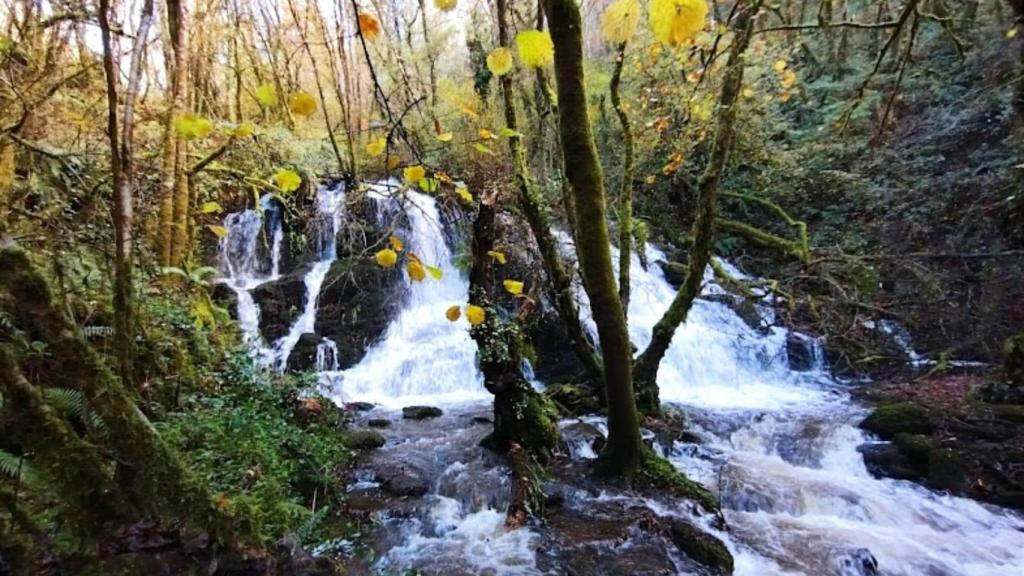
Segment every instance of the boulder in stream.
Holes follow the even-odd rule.
[[[443,413],[443,412],[440,408],[428,406],[410,406],[402,408],[403,418],[414,420],[424,420],[424,419],[440,417]]]
[[[395,496],[402,497],[418,497],[428,493],[430,486],[430,482],[423,471],[413,466],[396,464],[383,467],[375,472],[375,480],[380,483],[383,490]]]
[[[354,430],[348,432],[345,437],[346,444],[353,449],[362,450],[368,450],[382,447],[386,442],[385,438],[375,430]]]

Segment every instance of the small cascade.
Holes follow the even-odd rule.
[[[318,345],[316,350],[315,369],[318,372],[331,371],[337,371],[339,366],[337,343],[328,338],[324,338]]]
[[[475,362],[476,347],[469,335],[468,324],[464,318],[450,323],[443,314],[449,306],[466,304],[468,297],[468,281],[454,265],[438,206],[431,196],[410,190],[402,192],[390,182],[370,186],[369,195],[377,204],[378,216],[386,225],[399,216],[407,220],[407,227],[396,232],[403,238],[406,251],[416,254],[424,263],[442,269],[442,277],[438,280],[430,278],[422,282],[412,282],[405,273],[405,303],[390,324],[381,340],[370,349],[360,363],[346,371],[322,373],[322,380],[342,402],[360,400],[396,407],[417,403],[427,404],[488,398]]]
[[[321,187],[318,192],[316,217],[314,227],[317,249],[317,261],[312,264],[304,278],[305,290],[304,305],[299,317],[294,321],[287,334],[274,343],[270,357],[273,368],[279,372],[284,372],[287,368],[288,358],[302,334],[314,332],[319,294],[325,278],[337,256],[336,244],[335,240],[342,221],[346,191],[344,185],[340,183],[333,188]]]
[[[262,346],[262,337],[259,330],[259,310],[249,291],[260,284],[278,278],[283,237],[283,217],[281,205],[272,195],[266,194],[261,198],[259,208],[228,214],[222,222],[229,233],[220,240],[218,247],[220,264],[225,273],[224,281],[237,295],[238,320],[245,341],[256,350]]]

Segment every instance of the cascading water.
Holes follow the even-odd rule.
[[[264,343],[259,328],[259,308],[252,296],[251,290],[262,283],[277,279],[280,273],[280,252],[283,239],[282,215],[279,203],[269,194],[261,198],[261,210],[247,210],[227,215],[223,222],[229,233],[220,243],[220,258],[226,274],[225,281],[238,295],[238,320],[243,333],[259,362],[282,372],[287,369],[288,358],[302,334],[313,332],[319,295],[325,277],[336,257],[336,236],[344,215],[345,187],[341,182],[333,187],[318,188],[316,217],[313,227],[316,244],[316,260],[310,267],[304,278],[305,290],[303,309],[286,334],[269,346]],[[270,255],[264,255],[261,247],[265,244],[262,233],[265,228],[270,228]]]
[[[736,574],[755,576],[778,574],[834,575],[1019,575],[1024,573],[1024,519],[1006,510],[932,492],[909,482],[875,479],[868,474],[856,447],[869,440],[854,425],[866,412],[850,400],[846,387],[829,376],[819,348],[808,336],[792,335],[812,346],[810,370],[791,370],[786,350],[787,331],[775,325],[770,306],[758,306],[759,319],[742,318],[724,302],[726,295],[709,273],[704,292],[676,334],[658,373],[662,400],[684,406],[692,428],[705,442],[658,447],[675,465],[720,494],[730,531],[718,533],[736,557]],[[389,417],[397,407],[414,404],[444,405],[446,415],[432,423],[397,420],[386,432],[390,441],[373,458],[419,469],[427,480],[427,493],[410,513],[380,519],[390,531],[375,569],[454,574],[540,574],[543,540],[536,529],[505,530],[502,511],[508,494],[507,469],[476,446],[488,427],[471,424],[486,411],[488,398],[475,365],[476,350],[464,321],[448,323],[443,311],[466,302],[469,285],[453,264],[438,207],[432,197],[387,183],[370,186],[381,218],[391,218],[404,210],[406,226],[397,229],[408,250],[443,271],[443,279],[406,284],[405,300],[383,336],[357,365],[343,371],[327,369],[320,374],[340,402],[367,401],[383,405],[370,414]],[[634,260],[629,320],[631,340],[642,350],[675,294],[657,266],[645,270]],[[661,517],[681,517],[707,525],[706,520],[654,499],[604,493],[580,495],[573,506],[598,507],[618,498],[649,509]],[[307,276],[307,304],[294,332],[311,331],[316,312],[317,266],[333,261],[333,242],[321,242],[320,258]],[[252,273],[244,250],[228,266],[230,282],[240,293],[264,276]],[[258,227],[241,215],[229,227],[243,245]],[[317,350],[318,370],[333,366],[334,344],[324,340]],[[382,481],[370,472],[352,485],[353,495]],[[570,444],[576,458],[597,457],[590,444]],[[583,318],[591,322],[585,295],[580,291]],[[652,262],[665,256],[655,248],[647,247]],[[341,221],[331,219],[331,239]],[[733,276],[741,273],[723,262]],[[683,563],[674,570],[686,574]]]
[[[419,403],[435,404],[488,398],[475,364],[476,347],[469,335],[466,321],[449,322],[444,315],[449,306],[466,304],[468,297],[468,282],[455,267],[451,251],[445,239],[444,227],[436,201],[428,195],[409,190],[402,192],[389,182],[371,186],[369,196],[377,203],[379,218],[391,218],[401,210],[408,220],[408,230],[399,230],[399,236],[404,235],[405,250],[417,255],[424,264],[439,267],[443,276],[438,280],[430,278],[422,282],[412,282],[405,274],[406,300],[380,342],[373,346],[360,363],[344,371],[324,373],[322,379],[340,401],[369,401],[389,407],[398,407]]]

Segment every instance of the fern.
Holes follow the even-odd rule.
[[[314,513],[305,518],[301,524],[295,529],[295,535],[299,542],[305,545],[309,544],[312,540],[313,535],[315,531],[323,521],[327,514],[329,508],[325,506],[321,508]]]
[[[15,455],[0,449],[0,475],[24,484],[34,484],[36,477],[35,472],[31,465],[21,456]]]
[[[86,397],[81,391],[73,389],[52,387],[42,389],[42,394],[46,402],[50,406],[63,417],[67,419],[76,418],[97,430],[105,430],[105,424],[96,412],[91,407]]]

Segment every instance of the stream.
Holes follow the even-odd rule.
[[[1023,575],[1024,571],[1024,518],[1008,510],[927,490],[911,482],[872,478],[856,448],[872,440],[856,427],[868,411],[850,398],[851,384],[833,378],[813,337],[794,335],[807,345],[812,362],[793,370],[786,346],[788,331],[777,324],[771,306],[757,306],[755,318],[742,318],[723,301],[731,296],[708,274],[704,291],[673,340],[658,375],[662,401],[684,409],[694,437],[668,443],[645,430],[656,450],[720,497],[729,529],[720,531],[682,502],[593,487],[573,469],[596,457],[590,436],[604,432],[602,419],[595,417],[562,421],[567,478],[554,483],[560,505],[547,522],[512,531],[503,527],[510,482],[503,461],[477,445],[490,428],[490,397],[475,366],[475,350],[465,319],[449,323],[443,311],[467,300],[468,282],[456,267],[441,212],[433,197],[412,191],[397,196],[394,185],[378,183],[369,188],[381,219],[404,209],[406,248],[443,271],[442,279],[406,284],[403,303],[383,335],[354,367],[338,371],[334,343],[325,339],[316,351],[321,384],[338,403],[373,402],[373,409],[356,414],[356,427],[386,419],[385,444],[362,462],[348,491],[354,509],[365,503],[376,527],[366,537],[373,557],[366,562],[367,573],[484,574],[704,574],[704,569],[676,549],[660,532],[622,526],[651,526],[682,518],[719,536],[733,553],[738,575]],[[227,215],[220,256],[226,283],[238,294],[238,323],[259,362],[282,372],[297,338],[313,329],[322,277],[335,257],[333,240],[322,241],[306,274],[306,296],[292,329],[277,342],[265,343],[259,333],[259,309],[248,291],[279,274],[281,215],[266,198],[261,209]],[[628,322],[633,343],[642,351],[675,292],[656,265],[644,268],[634,259]],[[323,239],[333,239],[345,222],[343,186],[320,189],[317,222]],[[423,485],[404,499],[384,496],[380,484],[397,481],[380,471],[399,465],[416,473],[398,480]],[[412,405],[440,406],[444,415],[426,420],[403,419],[400,408]],[[585,321],[593,330],[585,294],[577,289]],[[646,247],[651,263],[665,257],[655,246]],[[271,243],[260,242],[261,230],[268,230]],[[722,261],[735,277],[743,273]]]

